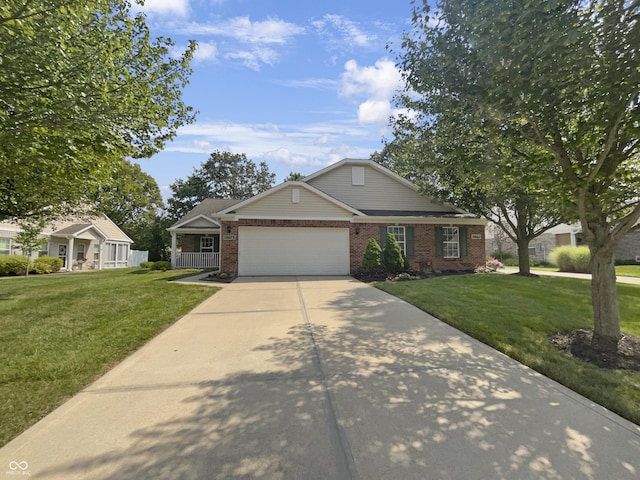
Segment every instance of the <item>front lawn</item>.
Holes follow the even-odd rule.
[[[616,267],[616,274],[620,276],[640,277],[640,265],[620,265]]]
[[[376,283],[376,287],[401,298],[474,337],[630,420],[640,425],[640,372],[620,370],[606,370],[565,355],[552,346],[548,338],[555,333],[593,327],[590,298],[590,282],[586,280],[550,277],[529,278],[512,275],[487,274],[441,277],[417,281]],[[624,332],[640,335],[640,286],[618,284],[618,295],[621,317],[621,327]]]
[[[118,269],[98,272],[48,275],[0,279],[0,417],[0,447],[87,385],[215,292],[217,288],[206,286],[177,284],[169,281],[184,276],[185,272],[165,272],[134,269]]]

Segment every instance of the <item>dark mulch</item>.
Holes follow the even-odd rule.
[[[610,369],[622,369],[627,370],[640,371],[640,336],[623,333],[617,347],[617,352],[602,352],[592,346],[593,330],[580,329],[570,332],[554,334],[550,339],[552,344],[561,351],[567,354],[593,364],[601,368]]]
[[[353,277],[365,283],[392,281],[403,281],[418,280],[443,276],[460,275],[473,274],[474,270],[468,270],[456,271],[452,270],[450,271],[437,271],[433,272],[413,271],[407,273],[399,274],[376,273],[370,272],[360,272],[353,274]]]

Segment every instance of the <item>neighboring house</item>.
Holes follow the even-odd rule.
[[[200,267],[217,268],[226,273],[244,275],[347,275],[360,271],[363,257],[369,238],[373,238],[382,244],[388,231],[393,234],[407,257],[413,270],[470,270],[485,263],[484,227],[485,220],[419,194],[417,186],[370,160],[345,159],[299,181],[286,182],[245,201],[207,199],[169,228],[172,236],[172,264],[174,268]],[[178,235],[181,241],[181,250],[177,249]]]
[[[33,252],[31,257],[36,257],[46,255],[62,259],[63,263],[62,271],[95,270],[125,267],[129,266],[130,245],[134,242],[105,215],[92,217],[77,217],[58,220],[51,222],[45,226],[42,232],[43,243],[39,252]],[[20,231],[19,225],[5,221],[0,223],[0,255],[24,254],[14,238]]]
[[[529,245],[530,260],[548,262],[550,252],[561,246],[579,246],[584,245],[581,226],[578,222],[574,224],[561,224],[548,230],[531,241]],[[613,251],[614,259],[620,261],[633,261],[640,262],[640,221],[618,242]],[[514,242],[507,238],[502,238],[488,227],[486,236],[487,240],[487,255],[491,255],[499,251],[516,255],[517,249]]]

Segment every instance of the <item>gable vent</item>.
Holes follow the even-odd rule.
[[[358,166],[353,166],[352,169],[352,185],[357,186],[361,186],[365,185],[365,171],[364,167]]]

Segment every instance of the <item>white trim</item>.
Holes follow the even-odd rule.
[[[416,224],[441,225],[479,225],[483,226],[487,224],[487,220],[483,218],[462,218],[440,217],[423,217],[401,216],[372,216],[368,217],[354,217],[351,219],[351,223],[381,223]]]
[[[169,231],[180,230],[181,227],[199,219],[203,219],[215,225],[220,229],[220,224],[212,218],[204,214],[199,214],[184,221],[173,225],[167,229]],[[197,228],[196,226],[192,228]],[[201,228],[206,228],[205,226]]]
[[[233,219],[228,217],[225,219],[232,221],[247,219],[254,220],[281,220],[304,221],[333,221],[350,222],[353,217],[311,217],[307,216],[303,217],[283,216],[276,216],[268,215],[270,216],[248,215],[235,215]],[[242,225],[245,226],[250,226],[248,225]]]
[[[109,240],[109,237],[101,230],[95,225],[92,224],[72,234],[57,234],[54,232],[49,235],[51,237],[65,238],[67,239],[74,238],[78,238],[81,234],[85,233],[93,228],[104,240]],[[133,241],[129,239],[129,243],[133,243]],[[127,242],[124,240],[117,240],[123,242]]]
[[[186,234],[193,233],[197,234],[200,233],[211,234],[220,233],[222,227],[218,227],[214,228],[202,227],[196,227],[184,229],[166,229],[172,233],[179,233]]]
[[[217,213],[215,218],[229,218],[224,216],[251,204],[284,188],[295,187],[300,187],[304,188],[310,192],[315,194],[341,208],[355,215],[365,216],[363,213],[344,203],[330,196],[316,188],[303,182],[292,181],[288,181],[250,198]],[[276,217],[267,217],[271,219]]]

